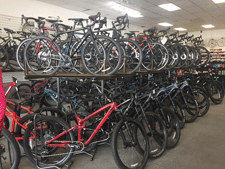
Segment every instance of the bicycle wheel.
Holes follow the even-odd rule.
[[[2,70],[3,71],[8,67],[9,61],[9,57],[7,52],[4,47],[0,45],[0,67]]]
[[[203,92],[201,88],[199,90],[199,87],[194,87],[192,88],[196,99],[197,99],[198,104],[199,108],[199,113],[198,117],[202,117],[203,116],[208,112],[210,105],[209,101],[209,97]]]
[[[122,73],[135,73],[133,72],[137,71],[141,64],[143,59],[143,56],[142,51],[139,44],[134,41],[130,39],[120,39],[119,43],[120,43],[123,52],[122,59],[122,64],[119,69]]]
[[[145,115],[147,119],[145,119],[143,114],[139,115],[140,116],[136,119],[142,123],[145,128],[146,131],[149,138],[149,157],[154,158],[161,156],[164,152],[166,148],[167,142],[167,133],[165,124],[161,118],[156,114],[151,112],[152,113],[148,112]],[[146,120],[147,120],[147,124],[146,121]]]
[[[36,115],[34,112],[33,114],[29,114],[24,116],[18,121],[20,125],[21,124],[23,127],[24,125],[24,128],[19,125],[16,125],[16,131],[15,129],[16,133],[15,131],[15,137],[23,137],[24,133],[25,133],[26,129],[29,125],[30,124],[33,122],[34,116]],[[22,147],[23,145],[23,140],[18,140],[19,143]]]
[[[196,55],[195,48],[185,45],[185,46],[188,50],[188,55],[189,53],[188,58],[188,60],[186,64],[186,67],[192,67],[195,61],[196,57]]]
[[[159,43],[151,43],[151,52],[153,56],[153,60],[154,66],[157,70],[160,70],[166,67],[167,64],[169,59],[169,54],[165,46]]]
[[[82,57],[81,57],[83,65],[88,72],[93,75],[111,75],[117,72],[117,71],[121,65],[122,57],[122,51],[120,45],[111,38],[106,36],[99,35],[98,37],[97,35],[94,42],[90,40],[86,42],[83,48],[82,53]]]
[[[0,168],[5,169],[17,169],[19,165],[20,161],[20,150],[18,145],[15,139],[10,133],[7,129],[3,128],[2,127],[2,131],[0,137]],[[3,157],[5,158],[2,158]]]
[[[167,67],[171,69],[175,67],[179,62],[179,57],[177,56],[179,56],[177,51],[176,50],[176,49],[171,46],[166,46],[168,51],[169,58],[168,62]]]
[[[221,87],[218,83],[215,83],[214,81],[212,82],[206,86],[206,88],[208,92],[209,96],[214,103],[217,104],[221,104],[223,100],[223,91]]]
[[[173,110],[179,121],[180,129],[183,129],[185,125],[186,117],[186,116],[182,107],[182,106],[178,100],[174,99],[172,101],[174,102],[168,107],[172,110]],[[174,108],[172,104],[174,104],[175,107]]]
[[[18,47],[19,46],[15,43],[14,42],[13,46],[9,47],[7,51],[9,55],[9,66],[11,70],[15,71],[16,69],[16,71],[21,70],[21,69],[17,62],[16,57],[16,51]]]
[[[224,98],[225,90],[224,91],[224,86],[220,81],[216,80],[213,81],[213,82],[218,84],[221,88],[221,92],[222,90],[221,94],[221,98]]]
[[[186,67],[186,64],[188,60],[189,53],[186,47],[181,45],[176,45],[176,46],[179,51],[179,62],[177,66],[175,67],[178,68],[182,68]]]
[[[159,110],[156,111],[160,116],[163,120],[166,126],[168,138],[167,144],[166,148],[171,149],[175,147],[178,143],[179,142],[181,133],[180,132],[180,128],[179,121],[177,117],[173,112],[173,111],[168,108],[164,107]]]
[[[10,99],[14,99],[18,100],[20,98],[18,97],[23,98],[25,98],[23,99],[27,100],[20,104],[25,107],[26,107],[30,106],[31,96],[26,95],[25,93],[30,93],[30,86],[27,84],[20,84],[22,85],[18,85],[18,91],[16,91],[16,90],[11,93],[9,97]],[[21,108],[22,112],[26,112],[27,114],[27,111],[23,111],[23,108],[22,110]],[[33,107],[32,105],[31,107]],[[13,108],[12,110],[14,110]]]
[[[188,94],[185,93],[184,96],[185,97],[181,99],[181,104],[183,105],[183,109],[185,113],[186,117],[186,122],[189,123],[193,122],[197,119],[199,112],[199,108],[197,100],[195,100],[195,99],[192,95]],[[184,100],[185,98],[186,102]]]
[[[62,63],[63,58],[60,52],[60,49],[57,44],[51,39],[47,37],[43,36],[37,36],[29,41],[26,46],[24,52],[24,56],[27,66],[32,73],[37,74],[47,74],[52,75],[56,73],[59,69]]]
[[[67,51],[69,52],[69,56],[71,57],[71,61],[73,65],[71,65],[71,69],[68,70],[67,68],[67,71],[75,70],[78,73],[82,74],[83,73],[85,69],[83,65],[82,64],[81,58],[82,54],[81,56],[82,52],[82,49],[84,45],[83,45],[79,48],[77,52],[74,53],[74,51],[76,48],[79,42],[76,38],[77,41],[74,41],[72,45],[71,50]],[[64,49],[64,53],[67,50],[68,46],[68,43]]]
[[[210,54],[208,50],[204,47],[200,46],[197,47],[199,51],[201,56],[201,60],[199,64],[201,66],[206,66],[209,62],[210,58]]]
[[[50,116],[43,116],[40,118],[36,119],[35,125],[34,122],[29,125],[24,135],[23,143],[24,147],[25,153],[30,161],[35,164],[38,159],[38,162],[39,166],[43,167],[58,166],[60,167],[64,165],[71,157],[74,150],[74,146],[70,146],[70,144],[75,144],[74,141],[74,135],[72,131],[69,132],[63,135],[54,141],[56,145],[60,144],[59,141],[63,142],[67,142],[69,143],[67,148],[59,147],[54,147],[54,144],[52,147],[47,145],[46,142],[50,140],[59,134],[69,129],[69,127],[67,123],[63,120],[59,118]],[[34,126],[36,130],[36,138],[37,144],[35,144],[35,140],[30,138],[34,138],[34,132],[35,134]],[[36,159],[36,154],[37,152],[37,157]],[[36,153],[35,154],[35,150],[36,148]]]
[[[137,169],[142,168],[146,165],[148,159],[149,149],[149,143],[147,133],[146,133],[144,128],[140,123],[133,119],[128,117],[127,116],[126,121],[122,120],[119,122],[117,124],[112,135],[112,151],[114,159],[118,167],[121,168],[125,169],[129,168],[133,168]]]
[[[18,47],[16,51],[16,57],[17,63],[22,70],[24,70],[24,66],[25,62],[24,57],[24,51],[25,47],[27,44],[31,39],[29,38],[30,39],[26,39],[21,42]]]

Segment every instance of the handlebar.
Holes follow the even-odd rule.
[[[129,28],[129,23],[128,14],[125,14],[125,15],[117,17],[116,21],[112,22],[112,24],[114,28],[118,26],[123,25],[122,28],[118,29],[119,30],[124,30],[126,26]]]
[[[101,17],[101,13],[99,12],[95,15],[89,16],[89,19],[92,20],[92,24],[87,25],[87,27],[89,27],[94,26],[98,19],[99,21]]]

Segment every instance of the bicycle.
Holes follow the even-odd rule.
[[[112,38],[105,36],[99,35],[95,36],[92,31],[91,27],[95,25],[100,17],[100,13],[96,14],[98,15],[89,16],[89,19],[93,20],[92,24],[87,25],[84,29],[87,29],[87,31],[77,46],[76,46],[71,55],[66,55],[62,53],[60,47],[56,44],[57,37],[65,33],[60,33],[53,39],[43,36],[39,36],[34,38],[28,42],[24,51],[24,55],[26,62],[27,66],[32,73],[37,74],[49,74],[53,75],[62,67],[70,67],[72,66],[75,71],[76,69],[71,60],[71,56],[78,52],[83,44],[82,53],[82,58],[81,56],[82,63],[85,68],[90,74],[97,75],[110,75],[116,73],[121,63],[122,57],[122,53],[121,48]],[[73,32],[80,30],[79,30],[68,31]]]
[[[43,167],[56,166],[62,166],[71,158],[72,154],[84,153],[88,154],[85,150],[94,148],[96,144],[105,142],[109,140],[110,134],[106,131],[104,131],[104,125],[112,112],[116,111],[114,115],[119,115],[121,119],[117,124],[112,135],[112,149],[114,158],[119,168],[143,168],[146,163],[148,158],[149,146],[148,137],[142,125],[134,119],[126,117],[123,113],[118,110],[118,105],[114,102],[104,106],[88,116],[82,119],[73,111],[75,118],[77,121],[77,125],[75,125],[70,128],[66,122],[56,117],[42,117],[38,118],[35,122],[30,125],[26,131],[24,137],[24,146],[25,152],[28,157],[34,164],[38,163],[38,165]],[[131,148],[135,153],[139,157],[133,158],[133,162],[132,160],[127,160],[132,164],[125,164],[125,159],[122,159],[121,155],[117,148],[118,148],[118,144],[122,144],[121,146],[126,149],[127,148]],[[107,109],[109,109],[102,119],[101,117],[99,124],[93,128],[88,128],[89,126],[85,124],[85,122]],[[30,143],[28,145],[30,134],[33,130],[36,134],[36,144]],[[34,131],[35,126],[42,126],[43,122],[49,126],[43,130],[42,129]],[[130,153],[125,157],[129,159],[132,155],[132,153]],[[83,135],[85,130],[91,135]],[[95,140],[94,137],[100,138],[100,140]],[[135,136],[133,130],[137,131]],[[43,143],[40,139],[46,140]],[[122,133],[122,138],[118,136]],[[39,142],[42,145],[39,148]],[[61,158],[62,154],[64,156]]]

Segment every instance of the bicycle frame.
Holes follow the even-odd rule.
[[[85,145],[89,144],[90,142],[101,128],[102,126],[108,118],[112,112],[118,109],[116,102],[115,102],[108,104],[99,109],[88,116],[86,118],[82,119],[76,114],[75,113],[75,117],[76,119],[78,124],[72,127],[68,130],[61,133],[45,143],[49,147],[55,147],[68,148],[68,146],[61,144],[68,144],[68,141],[57,141],[57,143],[62,143],[60,144],[50,144],[53,142],[57,139],[65,134],[69,133],[69,132],[74,130],[77,129],[78,131],[78,141],[83,142],[84,140],[83,141],[81,134],[82,136],[82,131],[85,127],[86,125],[84,122],[88,120],[101,112],[109,108],[108,112],[105,115],[102,119],[101,121],[91,135],[88,139],[88,140],[83,143]]]
[[[27,128],[27,126],[23,126],[20,122],[19,124],[19,119],[20,121],[21,117],[17,115],[17,113],[12,110],[7,104],[6,106],[6,110],[5,115],[8,117],[12,118],[12,124],[10,133],[13,134],[15,130],[15,124],[19,125],[20,126],[24,129],[26,130]],[[16,140],[23,140],[23,137],[15,137]],[[13,104],[15,105],[13,102],[7,101],[7,103]],[[26,110],[30,113],[28,114],[32,113],[28,111],[30,110],[26,108],[25,110]],[[21,107],[23,107],[22,105]]]
[[[7,96],[10,91],[13,87],[14,86],[18,85],[17,84],[16,82],[13,82],[3,87],[5,88],[9,87],[5,93],[5,96]],[[17,90],[18,90],[18,89],[17,88]]]

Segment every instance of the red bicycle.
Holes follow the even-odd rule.
[[[27,156],[34,164],[37,164],[41,167],[48,167],[53,166],[61,167],[70,159],[73,154],[85,153],[93,157],[94,156],[88,153],[99,144],[107,143],[111,139],[112,150],[115,161],[119,168],[144,168],[148,160],[149,146],[148,137],[143,126],[137,120],[126,117],[122,111],[117,108],[125,103],[118,105],[114,102],[104,106],[91,114],[82,119],[78,116],[78,112],[73,111],[74,116],[77,124],[71,127],[62,119],[56,117],[42,116],[29,125],[24,135],[24,149]],[[36,133],[35,140],[30,139],[28,138],[33,137],[32,133]],[[106,112],[102,118],[98,114]]]

